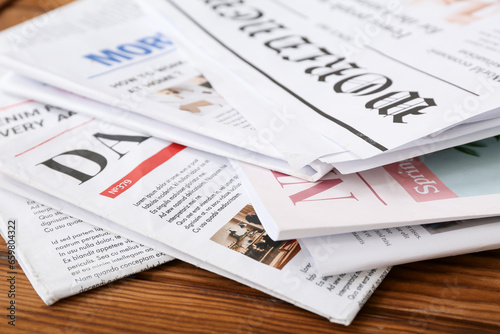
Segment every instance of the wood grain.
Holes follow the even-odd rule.
[[[21,22],[28,20],[53,9],[71,2],[73,0],[0,0],[0,31]]]
[[[402,333],[500,333],[500,251],[491,251],[395,267],[360,313],[352,325],[348,327],[332,324],[320,317],[240,284],[177,260],[159,267],[61,301],[52,306],[46,306],[39,298],[20,269],[16,270],[16,303],[18,307],[16,333],[135,333],[139,332],[158,333],[171,332],[182,333]],[[8,306],[7,293],[9,287],[6,278],[0,281],[0,310]],[[6,246],[3,240],[0,245],[0,270],[3,278],[7,276]],[[7,327],[5,318],[0,324],[0,332]]]
[[[2,239],[0,246],[0,333],[205,333],[432,333],[500,333],[500,250],[479,253],[405,265],[394,268],[360,313],[352,325],[348,327],[332,324],[320,317],[260,292],[177,260],[155,269],[132,276],[99,288],[61,301],[50,307],[43,304],[18,266],[16,272],[16,290],[17,317],[15,330],[7,325],[7,309],[9,284],[7,280],[7,248]],[[68,0],[20,0],[14,1],[0,0],[0,30],[72,1]]]

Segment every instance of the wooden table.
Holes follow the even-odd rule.
[[[9,283],[7,279],[8,266],[6,246],[2,239],[0,246],[0,333],[14,332],[23,333],[235,333],[500,333],[500,250],[473,254],[405,265],[394,268],[365,306],[351,326],[347,327],[330,323],[325,319],[235,282],[176,260],[155,269],[126,278],[108,285],[61,301],[50,307],[43,304],[18,266],[16,280],[17,319],[15,329],[7,325],[7,315]],[[71,0],[0,0],[0,30],[69,2]]]

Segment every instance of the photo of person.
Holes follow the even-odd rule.
[[[212,236],[211,240],[226,247],[262,263],[281,270],[300,250],[300,246],[296,240],[286,241],[273,241],[267,234],[262,226],[259,219],[251,205],[247,205],[235,217]]]

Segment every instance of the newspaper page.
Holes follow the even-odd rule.
[[[0,231],[7,242],[8,231],[14,231],[16,244],[15,256],[37,293],[46,304],[50,305],[63,298],[90,290],[126,276],[142,271],[169,261],[171,258],[162,253],[150,248],[99,228],[31,200],[19,196],[7,191],[0,189]]]
[[[69,203],[6,177],[0,173],[0,181],[10,190],[23,196],[29,195],[54,207],[60,208],[60,210],[93,222],[98,226],[135,240],[156,249],[161,250],[187,262],[267,293],[302,308],[327,317],[330,321],[347,325],[353,320],[356,314],[377,287],[389,272],[390,267],[367,271],[368,275],[363,272],[356,272],[331,276],[318,276],[304,252],[300,251],[289,264],[282,269],[280,276],[274,278],[287,285],[294,283],[292,289],[294,293],[287,295],[280,289],[274,290],[269,287],[277,284],[258,285],[254,282],[237,275],[232,271],[225,271],[220,268],[174,249],[157,240],[152,239],[89,212]],[[302,298],[297,298],[296,293],[300,289],[316,298],[323,290],[314,286],[322,287],[328,283],[327,290],[331,293],[337,290],[337,295],[341,297],[350,292],[347,299],[359,301],[348,306],[338,315],[334,318],[331,316],[332,312],[323,313],[323,307],[317,307],[317,303],[301,302]],[[352,289],[357,283],[356,290]],[[335,303],[344,303],[337,300]],[[376,279],[370,279],[374,275]],[[330,304],[321,302],[323,305]],[[363,280],[358,279],[362,276]]]
[[[346,271],[365,270],[374,267],[389,266],[430,259],[457,255],[500,248],[500,242],[498,238],[500,230],[500,218],[495,217],[474,220],[458,221],[407,226],[391,228],[361,231],[343,234],[301,239],[300,244],[303,250],[308,254],[309,258],[320,275],[334,275]]]
[[[2,78],[0,84],[2,89],[17,96],[26,96],[32,99],[20,99],[4,94],[0,94],[0,101],[5,101],[1,108],[6,116],[9,109],[11,113],[1,124],[7,127],[1,134],[3,139],[42,127],[52,125],[73,115],[77,111],[145,133],[168,140],[177,142],[177,138],[188,146],[216,154],[255,164],[309,181],[316,181],[330,171],[332,163],[342,173],[346,174],[372,168],[434,151],[480,139],[486,136],[491,136],[499,132],[497,125],[499,119],[487,120],[471,124],[458,126],[434,138],[424,138],[420,140],[417,148],[412,146],[406,151],[398,150],[382,154],[370,159],[340,162],[338,156],[320,158],[323,162],[316,161],[305,167],[298,170],[293,169],[284,161],[250,151],[245,151],[241,148],[169,125],[141,115],[112,107],[107,105],[79,97],[73,94],[37,82],[11,73]],[[15,116],[17,108],[21,110],[31,102],[34,106],[30,111],[25,110]],[[32,100],[43,101],[50,104],[41,106]],[[63,111],[55,105],[64,107],[73,111]],[[35,117],[46,115],[44,120]],[[454,138],[455,131],[460,138]],[[32,120],[23,123],[28,117]],[[22,122],[14,126],[14,122]],[[469,130],[461,130],[466,126]],[[475,131],[466,135],[470,131]]]
[[[160,138],[219,155],[247,162],[275,170],[310,181],[315,181],[329,172],[332,168],[331,164],[315,161],[300,169],[292,169],[289,164],[282,160],[244,149],[240,147],[176,127],[139,114],[120,109],[81,97],[71,93],[35,81],[15,74],[10,73],[0,79],[0,85],[7,92],[21,96],[29,96],[36,100],[67,108],[88,115]],[[266,145],[265,140],[258,140],[251,145],[258,146]]]
[[[237,176],[226,159],[154,138],[145,137],[132,131],[99,121],[75,116],[56,129],[1,148],[1,171],[25,184],[34,199],[80,219],[90,220],[92,214],[102,217],[95,220],[100,227],[135,240],[151,240],[143,243],[167,254],[240,281],[342,324],[349,324],[369,296],[387,273],[388,268],[321,278],[313,273],[309,262],[295,240],[275,242],[267,235],[248,200]],[[41,199],[28,185],[46,193]],[[53,204],[45,202],[51,196],[59,198],[59,202]]]
[[[373,13],[364,13],[359,16],[352,14],[355,1],[348,4],[338,1],[319,1],[315,2],[299,1],[289,2],[274,0],[284,8],[302,15],[311,14],[307,17],[324,30],[337,35],[342,41],[338,46],[348,55],[359,53],[373,41],[385,33],[384,27],[389,31],[396,30],[385,26],[380,22],[380,15],[385,21],[393,23],[411,21],[399,11],[401,6],[395,6],[389,3],[359,2],[365,5],[365,11],[373,10]],[[343,174],[354,173],[425,154],[489,137],[500,133],[497,125],[500,120],[489,112],[488,121],[484,121],[482,115],[471,118],[477,123],[470,127],[464,125],[456,126],[446,131],[438,131],[431,136],[424,137],[367,159],[361,159],[356,155],[348,151],[321,157],[320,161],[331,164]],[[205,56],[203,50],[194,48],[187,41],[181,45],[190,51],[190,55],[197,55],[190,58],[195,62],[199,59],[196,66],[202,69],[208,77],[224,71],[219,67],[216,73],[210,73],[210,69],[215,64]],[[412,23],[415,28],[412,34],[423,34],[427,31],[424,26],[431,26],[429,22]],[[224,96],[229,99],[236,94],[230,90],[223,90],[227,78],[223,80],[215,78],[219,91],[228,91]],[[490,94],[496,89],[494,82],[482,82],[485,90]],[[338,18],[332,22],[330,13]],[[204,63],[210,63],[210,65],[204,67]],[[387,19],[385,15],[393,15]],[[238,103],[235,98],[234,106]],[[404,35],[410,35],[406,31]],[[230,76],[226,71],[226,77]],[[243,106],[238,110],[244,110]],[[365,18],[363,22],[360,17]],[[341,11],[338,14],[335,10]]]
[[[467,119],[479,106],[476,102],[489,99],[498,94],[500,89],[498,54],[500,50],[498,43],[498,16],[500,5],[494,1],[455,1],[409,0],[388,2],[380,0],[362,1],[318,0],[308,1],[301,0],[290,2],[279,1],[282,5],[299,12],[322,29],[343,39],[342,47],[348,55],[361,52],[364,48],[368,48],[424,73],[431,74],[440,80],[469,93],[444,115],[449,119]],[[472,121],[499,116],[499,108],[483,116],[473,117]],[[335,21],[331,20],[332,14],[336,17]]]
[[[345,57],[340,47],[341,40],[316,27],[295,12],[287,10],[274,1],[223,1],[216,4],[199,1],[156,0],[150,2],[194,42],[256,87],[261,93],[279,104],[287,107],[308,125],[362,158],[370,157],[450,127],[464,120],[445,117],[448,110],[469,96],[468,92],[391,59],[375,51],[367,49],[350,57]],[[478,102],[478,107],[469,117],[489,111],[498,106],[497,95]],[[289,138],[293,137],[297,132],[291,132]]]
[[[360,173],[345,175],[333,171],[318,182],[311,183],[276,172],[240,163],[240,173],[254,205],[271,237],[277,240],[293,238],[300,238],[427,223],[488,217],[500,215],[497,203],[500,189],[497,172],[500,161],[499,149],[500,141],[499,136],[388,165]]]
[[[154,26],[151,21],[133,0],[113,0],[107,1],[86,0],[79,1],[49,13],[36,20],[44,20],[45,24],[37,28],[35,34],[26,36],[24,31],[36,23],[29,21],[0,33],[0,63],[9,68],[34,79],[106,104],[138,113],[166,123],[252,151],[280,159],[288,159],[282,152],[296,151],[300,157],[298,149],[291,144],[283,145],[278,151],[273,145],[273,135],[289,121],[285,110],[277,112],[276,117],[260,127],[260,133],[215,90],[204,76],[184,59],[166,30]],[[311,139],[317,137],[316,147],[303,149],[305,157],[300,165],[295,163],[293,168],[300,168],[326,154],[345,150],[330,142],[310,130]],[[266,109],[274,108],[268,101],[261,97],[256,106]],[[255,145],[258,140],[263,140],[263,144]]]

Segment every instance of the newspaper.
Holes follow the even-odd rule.
[[[240,174],[249,192],[251,199],[269,234],[276,240],[295,238],[300,238],[427,223],[488,217],[500,215],[500,211],[497,204],[500,194],[500,185],[498,181],[497,172],[500,161],[499,149],[500,141],[498,136],[480,141],[411,159],[355,174],[343,175],[333,171],[318,182],[311,183],[276,172],[253,166],[240,162]]]
[[[0,200],[2,204],[0,211],[0,231],[5,240],[8,240],[9,231],[13,231],[15,235],[15,257],[38,294],[47,305],[51,305],[60,299],[104,285],[118,279],[161,264],[171,260],[168,256],[151,248],[114,234],[62,213],[36,202],[19,196],[7,191],[0,189]]]
[[[319,158],[323,162],[331,164],[343,174],[353,173],[369,169],[451,147],[473,141],[486,138],[499,133],[500,131],[495,123],[499,122],[498,118],[493,118],[492,122],[484,121],[471,127],[462,125],[447,131],[438,131],[434,135],[416,140],[399,147],[394,150],[390,150],[368,159],[361,159],[356,155],[347,151]],[[348,55],[361,52],[367,45],[375,39],[379,39],[384,32],[383,27],[377,27],[380,11],[385,15],[392,14],[387,7],[393,6],[387,3],[379,4],[365,3],[365,11],[372,10],[376,13],[363,13],[362,17],[366,19],[364,23],[355,15],[350,16],[335,12],[337,19],[332,22],[329,7],[336,9],[340,8],[346,12],[350,12],[353,4],[344,4],[338,1],[318,1],[318,3],[302,1],[286,2],[281,1],[280,5],[284,8],[302,14],[311,13],[309,18],[316,23],[320,28],[325,29],[331,34],[337,34],[342,40],[340,46]],[[216,73],[210,73],[210,69],[214,64],[201,50],[189,49],[190,45],[188,41],[181,46],[190,50],[190,55],[197,55],[193,58],[203,59],[197,62],[197,68],[204,68],[204,72],[208,75],[215,75],[223,70],[219,67]],[[481,98],[486,98],[498,88],[495,82],[481,82],[481,89],[489,92]],[[216,81],[218,89],[223,87],[227,79],[223,80],[219,77]],[[229,87],[225,96],[229,99],[236,94]],[[383,19],[392,22],[405,19],[392,17],[387,18]],[[484,119],[476,116],[470,119],[476,121]],[[414,33],[424,33],[425,29],[421,28]],[[494,115],[489,111],[487,119],[491,119]],[[393,15],[405,16],[395,10]],[[210,63],[210,66],[203,67],[203,62]],[[468,98],[463,102],[471,103]],[[426,24],[421,23],[420,26],[425,26]],[[365,18],[370,17],[371,21]]]
[[[468,253],[496,249],[500,247],[498,236],[500,231],[500,218],[496,217],[482,219],[397,227],[384,229],[361,231],[351,233],[303,239],[299,240],[302,249],[308,254],[309,258],[320,275],[334,275],[346,271],[364,270],[374,267],[380,267]]]
[[[289,164],[282,160],[251,151],[214,139],[173,126],[136,113],[130,112],[83,98],[71,93],[26,78],[10,72],[0,80],[0,86],[7,92],[20,96],[28,96],[34,99],[55,105],[60,106],[147,134],[215,154],[255,164],[301,178],[310,181],[315,181],[329,172],[332,168],[331,164],[315,161],[300,169],[292,169]],[[254,145],[263,145],[262,141]]]
[[[270,239],[255,214],[235,173],[226,159],[154,138],[149,137],[106,123],[76,115],[55,129],[32,136],[29,140],[17,141],[1,149],[1,171],[20,182],[7,189],[29,194],[35,200],[82,220],[93,221],[97,226],[142,243],[170,255],[237,280],[326,317],[335,322],[349,324],[369,296],[387,273],[388,268],[322,278],[312,272],[311,266],[295,240],[276,242]],[[1,184],[8,185],[4,179]]]
[[[149,1],[186,35],[190,40],[258,89],[260,93],[279,104],[287,107],[304,122],[304,127],[313,128],[361,158],[368,158],[448,128],[497,107],[499,95],[488,94],[488,99],[477,99],[477,108],[462,117],[446,117],[456,104],[469,98],[470,93],[367,48],[351,57],[345,57],[340,47],[342,40],[314,26],[300,14],[284,9],[281,3],[261,0],[241,1],[236,4],[232,1],[222,1],[215,4],[191,0],[157,0]],[[297,134],[295,129],[280,139],[290,140]],[[213,86],[218,87],[216,82],[212,79]]]
[[[496,29],[498,23],[495,14],[500,8],[494,1],[477,2],[441,1],[419,1],[407,0],[388,3],[382,0],[364,1],[352,1],[348,4],[338,0],[323,0],[285,2],[277,0],[288,9],[299,12],[322,29],[342,39],[342,49],[349,55],[362,52],[366,47],[424,73],[432,74],[437,78],[470,94],[445,114],[446,118],[465,119],[477,107],[476,100],[486,100],[498,93],[500,86],[497,56],[499,49],[496,40],[498,36]],[[467,122],[494,118],[499,116],[500,109],[496,106],[491,112],[470,118]],[[336,17],[335,21],[330,20],[332,15]]]
[[[292,119],[284,110],[277,111],[275,117],[265,124],[260,124],[259,132],[215,90],[207,79],[184,58],[169,36],[169,32],[153,25],[150,18],[131,0],[111,0],[107,1],[86,0],[76,2],[41,16],[38,20],[44,20],[45,24],[37,28],[33,35],[27,35],[23,32],[34,24],[31,20],[0,33],[0,64],[23,75],[102,103],[137,113],[154,119],[243,149],[238,156],[243,159],[251,151],[293,163],[293,168],[298,169],[314,161],[320,156],[345,150],[310,131],[310,137],[318,139],[314,148],[304,149],[306,158],[293,160],[295,155],[300,156],[297,146],[289,143],[277,148],[273,146],[273,136]],[[250,96],[255,108],[274,109],[274,105],[262,97]]]

